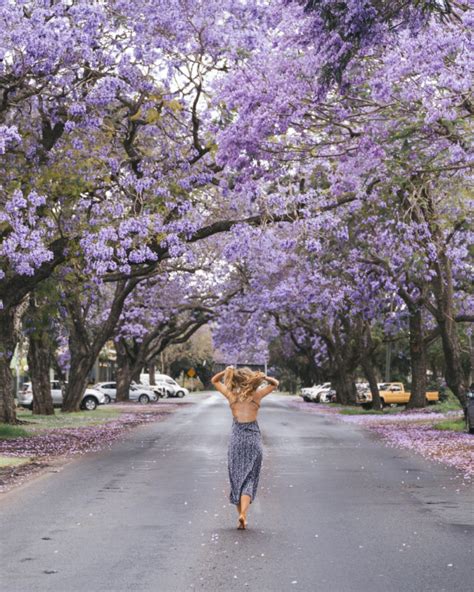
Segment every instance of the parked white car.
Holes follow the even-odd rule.
[[[133,383],[151,390],[156,394],[158,398],[166,397],[166,391],[165,387],[163,383],[152,385],[149,384],[149,379],[147,374],[141,374],[139,383]]]
[[[332,402],[335,394],[335,390],[332,388],[330,383],[326,383],[327,386],[325,386],[318,391],[318,401],[321,403],[328,403]]]
[[[356,383],[357,399],[357,403],[364,405],[372,401],[372,395],[370,389],[369,383]]]
[[[167,397],[184,397],[185,395],[189,395],[189,390],[185,388],[180,386],[174,379],[167,375],[161,374],[155,374],[155,380],[157,387],[163,387]]]
[[[146,404],[152,402],[156,402],[159,398],[158,394],[151,387],[143,385],[136,383],[132,383],[130,387],[129,395],[129,399],[138,401],[139,403]]]
[[[87,388],[83,395],[81,403],[81,408],[87,410],[93,410],[97,408],[97,406],[106,402],[104,393],[94,388]],[[18,404],[32,409],[33,405],[33,394],[31,382],[27,382],[18,394]],[[60,383],[57,381],[51,381],[51,393],[54,406],[61,406],[63,402],[63,394]]]
[[[308,402],[312,400],[313,394],[318,388],[318,385],[314,385],[311,387],[306,387],[301,389],[300,395],[303,399],[304,401]]]
[[[142,404],[147,404],[158,400],[158,395],[149,387],[140,384],[132,383],[129,392],[129,400],[133,401],[137,401]],[[107,403],[115,402],[117,395],[116,382],[95,383],[94,388],[103,393]]]
[[[329,382],[318,385],[314,385],[311,387],[301,389],[301,395],[305,401],[320,402],[320,393],[331,387],[331,383]]]

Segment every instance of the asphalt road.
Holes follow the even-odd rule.
[[[110,450],[85,456],[66,464],[60,472],[47,474],[0,497],[0,590],[7,592],[97,592],[110,591],[183,592],[188,590],[274,592],[286,591],[351,592],[467,592],[474,588],[473,536],[474,530],[473,492],[455,471],[405,452],[385,447],[375,436],[361,429],[289,407],[288,397],[272,395],[263,401],[258,420],[264,440],[264,456],[259,491],[250,508],[248,530],[237,530],[237,510],[228,502],[227,447],[232,418],[224,400],[217,394],[190,395],[198,404],[184,407],[162,422],[136,428]]]

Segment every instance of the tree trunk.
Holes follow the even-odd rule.
[[[374,370],[375,366],[374,354],[376,349],[373,342],[370,323],[366,322],[363,322],[361,332],[361,341],[362,343],[360,355],[361,365],[365,376],[369,384],[370,391],[372,396],[372,409],[379,410],[383,409],[380,397],[376,375]]]
[[[56,377],[61,386],[62,391],[65,392],[66,388],[67,378],[66,374],[60,365],[56,357],[52,351],[51,354],[51,363],[53,367]]]
[[[408,403],[406,407],[410,409],[417,408],[422,408],[426,406],[426,390],[427,382],[426,378],[427,368],[427,359],[425,346],[422,313],[421,307],[412,307],[410,311],[409,321],[410,343],[410,353],[412,380],[411,395]]]
[[[115,347],[117,356],[116,385],[116,401],[129,401],[129,393],[132,380],[132,369],[130,360],[125,346],[120,339],[115,342]]]
[[[439,263],[437,269],[438,274],[434,281],[434,291],[437,304],[437,313],[436,317],[440,331],[445,362],[445,380],[450,389],[460,402],[466,414],[467,407],[467,385],[464,379],[461,361],[461,349],[459,341],[458,331],[456,323],[454,319],[453,290],[452,282],[451,265],[445,254],[441,252]]]
[[[168,374],[167,370],[168,370],[167,366],[167,362],[166,355],[164,351],[161,351],[160,354],[160,360],[161,374]]]
[[[360,361],[361,341],[361,330],[358,322],[354,323],[352,319],[348,316],[340,315],[333,323],[332,330],[333,340],[327,335],[327,343],[330,344],[329,350],[332,361],[331,366],[333,370],[331,373],[336,392],[336,401],[344,405],[357,405],[357,393],[354,381],[354,373]]]
[[[467,385],[464,380],[461,362],[460,347],[456,324],[453,320],[446,319],[441,322],[440,326],[443,349],[446,364],[445,377],[446,383],[457,398],[465,412],[467,407]]]
[[[140,382],[140,378],[143,368],[143,366],[139,364],[136,363],[132,366],[131,371],[131,376],[132,382],[136,382],[138,383]]]
[[[93,367],[96,358],[91,359],[87,357],[86,358],[82,358],[71,363],[68,382],[66,388],[63,404],[61,408],[63,412],[72,412],[79,411],[81,408],[82,399],[88,384],[88,376]]]
[[[0,310],[0,423],[14,424],[18,423],[15,406],[13,378],[10,366],[16,344],[16,336],[14,318],[14,309],[10,309]]]
[[[336,401],[343,405],[355,405],[357,401],[356,396],[356,389],[352,375],[343,367],[338,367],[338,371],[334,373],[334,377],[332,383],[336,391]]]
[[[129,401],[129,393],[132,381],[132,376],[130,370],[130,366],[127,364],[117,367],[116,396],[116,401]]]
[[[156,369],[155,364],[154,362],[150,362],[148,365],[149,375],[149,384],[154,386],[156,383],[155,371]]]
[[[62,412],[74,412],[80,410],[83,396],[88,384],[88,377],[94,365],[96,358],[96,353],[92,351],[82,339],[78,338],[72,333],[69,338],[69,345],[71,357],[68,381],[66,386],[64,399],[62,407]]]
[[[43,415],[54,415],[54,410],[51,392],[51,386],[49,373],[50,365],[50,350],[48,336],[40,327],[32,333],[29,338],[28,361],[29,373],[31,378],[33,394],[33,413]]]
[[[129,400],[129,395],[130,387],[133,382],[139,383],[141,373],[145,363],[143,359],[143,349],[140,344],[134,342],[130,347],[125,339],[119,339],[115,341],[115,347],[117,355],[117,401],[124,401]]]
[[[428,213],[432,218],[431,229],[437,245],[437,259],[433,265],[436,274],[433,280],[433,290],[436,302],[436,311],[435,315],[440,331],[445,362],[445,381],[453,393],[458,398],[466,416],[467,410],[467,392],[468,386],[464,379],[461,361],[461,350],[454,312],[454,292],[451,262],[447,253],[445,241],[441,230],[434,216],[435,208],[430,196],[428,194]]]
[[[373,363],[370,356],[363,355],[361,358],[361,365],[365,376],[369,384],[370,389],[372,397],[372,409],[378,410],[382,409],[382,406],[376,376]]]
[[[472,341],[472,337],[471,333],[468,333],[469,352],[470,362],[468,382],[468,386],[474,383],[474,349]]]
[[[69,342],[71,357],[69,380],[62,409],[64,411],[76,411],[80,409],[83,395],[87,385],[87,379],[101,350],[113,333],[121,313],[125,300],[139,281],[137,278],[130,280],[117,282],[114,296],[107,319],[103,324],[99,333],[93,339],[88,333],[87,322],[83,314],[80,301],[72,294],[68,295],[68,306],[70,318],[70,333]]]
[[[131,384],[135,382],[140,383],[140,377],[143,367],[132,362],[132,361],[128,355],[120,356],[117,353],[117,401],[124,401],[129,400],[129,393]]]

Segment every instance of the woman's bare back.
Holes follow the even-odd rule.
[[[233,390],[232,385],[227,386],[220,381],[229,370],[232,372],[232,376],[236,375],[239,371],[229,367],[226,370],[219,372],[212,377],[211,381],[218,391],[222,393],[228,401],[233,415],[236,420],[241,423],[251,422],[256,420],[261,400],[279,386],[278,380],[267,376],[262,373],[254,373],[257,377],[257,383],[266,382],[267,386],[261,384],[251,393],[245,401],[238,401],[236,392],[240,392],[239,389],[240,385],[237,385],[237,390]],[[247,374],[253,375],[251,371],[247,369]]]
[[[230,407],[233,415],[236,420],[241,423],[256,421],[260,404],[259,400],[255,397],[255,393],[253,396],[245,401],[237,401],[229,402]]]

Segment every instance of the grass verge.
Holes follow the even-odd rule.
[[[44,430],[73,427],[79,427],[94,426],[106,423],[120,415],[120,409],[109,407],[101,407],[92,412],[88,411],[82,411],[70,413],[63,413],[59,410],[56,410],[54,415],[35,415],[26,410],[17,410],[17,419],[28,423],[20,425],[0,424],[0,440],[5,439],[12,439],[31,436],[39,433]]]
[[[385,415],[393,413],[400,413],[405,407],[388,407],[383,410],[379,410],[365,409],[359,406],[354,406],[341,409],[340,414],[347,415]]]
[[[391,407],[387,407],[382,411],[378,411],[370,409],[368,410],[364,409],[360,406],[344,407],[339,413],[346,415],[369,415],[397,413],[403,412],[406,408],[405,405],[396,406]],[[428,410],[439,413],[445,413],[449,411],[458,411],[462,409],[459,402],[454,396],[445,401],[427,405]]]
[[[443,402],[439,402],[432,406],[436,411],[443,412],[461,410],[462,408],[458,400],[453,395]]]
[[[6,424],[0,424],[0,439],[12,439],[22,437],[26,437],[30,435],[28,431],[22,427],[14,425]]]
[[[46,429],[54,429],[72,427],[81,427],[99,425],[107,422],[119,416],[121,412],[120,409],[109,406],[101,406],[93,411],[81,411],[69,413],[64,413],[59,410],[55,410],[55,415],[35,415],[26,410],[22,411],[18,410],[17,415],[18,419],[29,422],[28,424],[24,424],[23,429],[29,434],[35,434]]]
[[[466,428],[464,417],[456,420],[446,420],[436,423],[433,427],[438,430],[449,431],[464,432]]]
[[[8,468],[25,464],[31,461],[32,460],[28,457],[20,458],[16,457],[12,457],[0,455],[0,469],[4,468]]]

